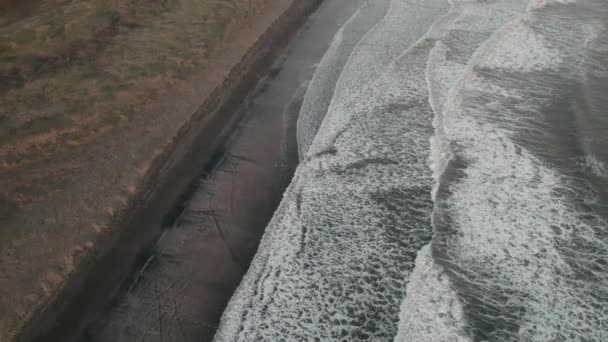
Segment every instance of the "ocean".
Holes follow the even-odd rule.
[[[396,0],[372,2],[367,0],[338,33],[308,86],[298,121],[299,167],[266,232],[252,265],[225,312],[216,340],[221,341],[588,341],[608,341],[608,51],[608,2],[599,0]]]
[[[433,222],[434,238],[422,257],[428,263],[418,273],[437,273],[444,281],[443,302],[452,302],[444,309],[458,314],[434,318],[435,329],[449,329],[457,336],[476,341],[605,341],[608,337],[608,270],[606,262],[608,244],[606,149],[608,124],[606,91],[608,84],[608,3],[603,1],[453,2],[454,19],[431,52],[427,69],[431,101],[435,114],[435,132],[432,157],[435,176]],[[436,297],[420,282],[409,287],[407,297],[426,297],[423,302],[406,299],[402,308],[404,318]],[[401,322],[400,338],[410,340],[428,325],[414,320]],[[497,17],[507,19],[497,26]]]

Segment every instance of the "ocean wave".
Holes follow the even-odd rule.
[[[353,32],[367,32],[353,48],[355,38],[345,45],[346,25],[336,38],[316,76],[318,89],[309,89],[307,97],[312,109],[302,111],[303,154],[294,178],[268,228],[252,265],[226,310],[216,341],[288,340],[463,341],[599,341],[608,340],[608,176],[607,98],[608,80],[608,7],[604,0],[571,1],[567,0],[452,0],[449,13],[445,1],[393,0],[385,17],[373,27],[353,28]]]
[[[324,55],[315,72],[307,91],[301,108],[297,126],[297,137],[300,160],[303,160],[319,129],[333,97],[336,85],[344,67],[356,47],[367,32],[383,18],[388,10],[389,0],[380,0],[371,2],[365,2],[361,6],[336,34],[330,46]]]
[[[417,250],[429,242],[431,234],[430,219],[432,204],[429,196],[432,180],[427,164],[428,142],[432,132],[432,112],[429,105],[424,70],[430,44],[413,47],[433,22],[448,8],[444,0],[414,2],[407,0],[394,0],[386,17],[358,44],[343,70],[327,114],[306,156],[300,165],[279,209],[268,226],[260,247],[245,278],[237,290],[224,314],[216,341],[251,341],[306,340],[391,341],[397,332],[400,302],[403,297]],[[377,32],[390,33],[391,39],[375,42]],[[360,70],[358,65],[371,56],[367,70]],[[415,29],[404,25],[398,19],[420,24]],[[355,69],[358,76],[346,75]]]
[[[408,294],[401,307],[399,330],[394,341],[442,341],[465,342],[473,340],[465,334],[465,330],[463,309],[458,300],[458,294],[453,290],[451,281],[441,266],[436,264],[431,254],[431,247],[427,245],[421,249],[416,259],[415,270],[412,274],[407,289]]]
[[[452,1],[452,7],[447,15],[439,21],[426,36],[434,44],[429,53],[426,71],[426,78],[429,89],[429,102],[435,114],[433,122],[435,133],[431,140],[431,167],[435,181],[432,197],[437,203],[437,193],[441,186],[441,180],[453,166],[452,142],[446,138],[446,130],[453,129],[444,123],[444,115],[453,93],[457,92],[460,84],[467,74],[467,66],[476,51],[499,26],[523,12],[525,8],[525,2],[496,2],[486,3],[471,1]],[[395,340],[400,341],[426,340],[431,341],[458,340],[466,340],[465,328],[467,325],[458,294],[453,288],[452,280],[443,269],[445,265],[437,263],[431,256],[429,251],[425,249],[417,258],[417,265],[412,274],[412,281],[408,286],[407,296],[402,305],[399,333]],[[414,279],[433,279],[436,284],[418,281]],[[436,217],[433,225],[437,226]],[[419,268],[418,264],[426,265]]]
[[[454,20],[456,25],[439,39],[429,59],[428,76],[436,129],[433,147],[441,151],[433,151],[436,183],[433,223],[435,234],[431,246],[434,263],[447,275],[446,285],[452,290],[452,309],[462,313],[458,324],[447,324],[441,315],[434,322],[446,332],[450,326],[460,326],[448,336],[437,335],[427,340],[446,340],[462,338],[463,333],[473,340],[510,341],[585,340],[602,341],[608,336],[608,322],[605,311],[608,300],[606,258],[608,254],[608,225],[606,207],[606,178],[601,176],[602,160],[589,158],[587,140],[604,140],[580,124],[588,120],[601,124],[604,100],[588,89],[589,70],[606,70],[606,4],[598,2],[537,1],[531,4],[512,2],[454,2],[455,8],[473,7],[494,21],[492,25],[480,25],[485,20]],[[406,294],[423,300],[405,300],[402,313],[444,300],[442,292],[432,294],[432,287],[412,286]],[[408,332],[422,331],[430,322],[413,318],[401,322],[400,340],[409,340]],[[495,21],[492,6],[501,4],[504,22]],[[414,269],[413,278],[429,276],[430,267]],[[607,89],[608,83],[606,77],[596,80],[594,88]]]

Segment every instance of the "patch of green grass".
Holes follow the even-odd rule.
[[[102,94],[106,96],[112,96],[115,92],[126,89],[127,85],[117,76],[109,72],[103,70],[99,70],[95,65],[89,63],[85,63],[79,66],[79,70],[76,77],[85,79],[94,80],[97,84],[98,89]]]
[[[156,63],[151,63],[143,65],[133,65],[129,67],[128,76],[134,78],[140,78],[154,76],[158,75],[163,74],[170,70],[171,68],[167,63],[161,62],[154,62]]]
[[[64,115],[61,114],[57,115],[50,115],[45,117],[35,118],[24,123],[13,122],[9,116],[6,120],[3,120],[2,124],[5,128],[0,135],[0,145],[2,145],[15,142],[24,137],[41,133],[70,125],[72,121]]]
[[[47,32],[47,36],[50,38],[55,39],[65,40],[65,27],[64,27],[63,23],[57,23],[51,27]]]
[[[96,68],[94,64],[87,60],[88,61],[81,61],[77,62],[78,64],[73,65],[75,66],[76,74],[78,78],[91,79],[96,78],[100,75],[100,71]],[[108,78],[112,77],[111,73],[109,77],[108,75],[103,75],[103,77]]]
[[[120,80],[119,77],[111,73],[104,70],[99,70],[95,68],[95,75],[91,75],[97,80],[101,82],[117,82]]]
[[[21,102],[27,110],[34,110],[41,109],[47,106],[48,106],[49,101],[45,94],[43,93],[37,93],[32,96],[28,97],[25,97]]]
[[[2,39],[1,41],[0,39],[0,54],[5,53],[11,50],[12,50],[12,48],[10,44]]]
[[[22,159],[23,158],[16,154],[8,154],[4,157],[6,158],[5,160],[9,163],[17,163],[21,161]]]
[[[140,65],[133,65],[129,68],[128,75],[129,77],[138,78],[146,77],[147,75],[146,68]]]
[[[127,105],[123,107],[122,114],[128,117],[132,116],[136,111],[136,106],[134,105]]]
[[[16,63],[19,59],[19,57],[18,56],[10,55],[8,56],[0,56],[0,63]]]
[[[105,20],[109,22],[115,22],[119,20],[120,18],[120,13],[116,10],[111,8],[107,8],[103,7],[105,8],[98,8],[96,12],[96,16],[101,19]]]
[[[81,138],[82,136],[81,132],[77,131],[71,131],[73,132],[68,132],[64,133],[59,136],[59,139],[65,141],[75,141]]]
[[[25,64],[38,65],[46,62],[45,58],[37,55],[28,54],[24,55],[10,55],[0,56],[0,63],[17,64]]]
[[[59,128],[64,127],[70,124],[72,122],[66,116],[62,115],[55,115],[57,116],[44,117],[36,118],[29,121],[18,127],[10,129],[9,133],[13,138],[22,137],[40,133]]]
[[[15,214],[19,207],[16,203],[5,198],[0,198],[0,220],[7,219],[11,218]]]
[[[110,96],[119,91],[128,89],[128,85],[119,81],[112,81],[108,82],[103,82],[99,87],[101,92],[106,96]]]
[[[39,190],[32,187],[23,185],[20,185],[15,188],[15,190],[16,192],[23,195],[28,196],[32,196],[37,194]]]
[[[146,71],[147,69],[149,75],[157,75],[166,73],[170,68],[166,63],[161,62],[157,62],[155,63],[151,63],[146,65]]]
[[[104,124],[114,125],[119,123],[120,121],[120,116],[110,112],[109,112],[102,116],[100,121]]]
[[[166,11],[165,9],[158,7],[152,7],[154,8],[150,8],[149,13],[154,16],[159,16],[163,15]]]
[[[79,97],[73,97],[65,98],[62,100],[65,105],[65,111],[67,115],[71,117],[75,117],[80,116],[87,113],[90,107],[91,103],[91,99],[89,95],[83,92]]]
[[[65,14],[64,10],[61,8],[55,8],[50,10],[44,14],[43,20],[47,22],[58,22],[62,23],[64,22],[66,17]]]
[[[18,44],[27,44],[32,43],[37,39],[37,35],[35,31],[31,29],[27,28],[16,32],[12,35],[12,40]]]

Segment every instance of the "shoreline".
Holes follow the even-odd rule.
[[[161,232],[163,220],[201,168],[193,166],[205,164],[212,157],[217,147],[221,145],[237,121],[233,112],[244,96],[251,91],[259,79],[271,65],[274,57],[282,50],[291,36],[321,1],[314,0],[305,2],[292,2],[285,11],[270,24],[261,36],[257,39],[223,80],[177,133],[174,139],[155,160],[146,175],[142,177],[145,185],[139,187],[126,205],[115,213],[111,225],[115,236],[105,243],[105,251],[100,252],[101,256],[86,256],[63,283],[62,289],[25,324],[14,338],[18,341],[70,340],[76,338],[82,330],[108,303],[108,299],[114,297],[131,272],[141,251],[153,243]],[[119,270],[112,266],[123,265]],[[103,242],[97,249],[104,249]]]
[[[257,112],[245,103],[237,113],[236,128],[219,148],[200,177],[194,180],[182,204],[153,247],[140,259],[141,263],[114,302],[85,332],[83,340],[91,342],[111,342],[161,339],[165,341],[197,340],[204,341],[212,339],[224,308],[247,269],[265,227],[281,197],[285,184],[278,184],[290,175],[290,166],[279,162],[284,152],[279,137],[284,119],[274,111]],[[257,89],[251,97],[264,93]]]
[[[295,131],[297,119],[307,86],[330,43],[333,35],[358,7],[358,2],[346,7],[342,1],[325,1],[307,19],[272,66],[269,72],[240,106],[238,127],[214,157],[214,161],[193,184],[180,212],[147,256],[141,259],[141,266],[129,288],[124,290],[109,310],[86,331],[84,340],[91,342],[126,342],[142,340],[182,341],[187,340],[206,341],[212,339],[226,305],[247,269],[265,229],[277,206],[298,162]],[[318,39],[325,32],[325,38]]]

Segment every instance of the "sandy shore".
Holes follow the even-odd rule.
[[[101,309],[134,267],[138,253],[156,239],[161,229],[164,217],[199,169],[191,166],[204,164],[225,136],[224,130],[235,122],[226,114],[254,84],[267,65],[268,56],[273,54],[276,41],[284,41],[303,15],[312,9],[319,1],[268,0],[246,2],[254,11],[240,17],[229,16],[228,26],[203,63],[180,77],[173,78],[152,98],[131,107],[134,112],[98,132],[85,125],[78,131],[87,136],[85,140],[68,140],[52,148],[61,148],[63,152],[29,163],[25,169],[8,160],[9,154],[2,153],[2,229],[0,233],[0,307],[7,309],[0,314],[0,340],[70,340],[95,313]],[[43,196],[29,195],[22,186],[31,178],[33,183],[42,181],[53,189],[45,192]],[[11,142],[3,141],[3,152],[20,152]],[[113,96],[122,97],[139,96],[118,91]],[[3,100],[0,107],[4,114],[9,104]],[[34,144],[34,152],[45,149]]]
[[[278,204],[298,162],[296,139],[296,123],[305,92],[317,65],[330,44],[333,35],[357,8],[359,3],[330,0],[322,3],[290,41],[284,52],[273,65],[268,74],[242,104],[236,114],[241,120],[226,144],[221,147],[214,161],[193,184],[191,193],[183,203],[183,209],[142,261],[141,267],[111,308],[87,330],[83,341],[92,342],[168,341],[211,341],[226,305],[247,269],[266,226]]]

